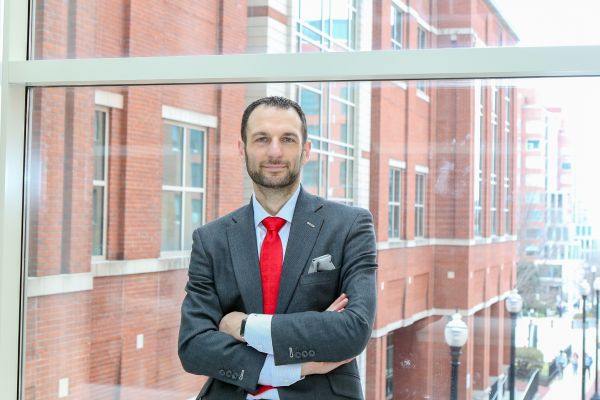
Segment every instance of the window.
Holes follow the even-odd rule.
[[[474,155],[476,166],[476,181],[474,187],[475,196],[474,207],[474,234],[477,238],[483,236],[483,213],[482,209],[483,205],[483,194],[484,190],[483,181],[484,165],[485,161],[486,147],[485,136],[486,132],[485,127],[485,95],[486,93],[485,88],[479,80],[478,83],[480,86],[477,94],[479,95],[478,114],[479,119],[478,122],[479,133],[475,138],[475,148]]]
[[[190,250],[192,243],[192,236],[193,230],[204,223],[205,155],[205,130],[169,123],[164,126],[163,155],[162,217],[161,251],[171,251]]]
[[[297,48],[298,52],[317,51],[346,51],[356,49],[356,17],[357,9],[355,0],[318,1],[311,1],[301,0],[298,2],[299,10],[299,18],[296,24]]]
[[[539,150],[540,148],[540,140],[530,139],[531,140],[527,140],[527,150]]]
[[[354,200],[354,158],[355,154],[354,135],[355,106],[354,99],[354,87],[352,83],[333,82],[311,85],[298,85],[298,102],[303,108],[306,114],[308,135],[312,143],[311,157],[304,169],[303,184],[311,192],[330,199],[348,204],[352,204]]]
[[[426,233],[425,230],[426,218],[425,214],[426,190],[426,175],[422,173],[416,173],[415,210],[415,237],[420,238],[424,237]]]
[[[390,168],[389,177],[388,223],[388,239],[399,239],[401,234],[401,207],[402,169],[398,168]]]
[[[92,256],[105,256],[106,252],[106,219],[108,168],[108,134],[109,130],[108,117],[108,111],[105,109],[96,109],[94,117],[94,134],[93,139],[94,153],[94,173],[93,184],[92,207]]]
[[[526,204],[539,204],[543,203],[544,197],[542,193],[538,193],[530,192],[526,194]]]
[[[298,103],[302,106],[306,114],[308,134],[312,144],[312,157],[304,168],[303,183],[307,189],[318,195],[347,204],[354,204],[354,167],[355,147],[354,142],[355,110],[355,84],[346,82],[328,82],[330,83],[302,84],[297,86]],[[305,52],[350,51],[356,49],[356,20],[357,8],[354,0],[321,1],[299,1],[299,19],[296,25],[297,52]]]
[[[536,210],[534,211],[528,211],[527,214],[527,221],[538,222],[543,221],[544,219],[544,212],[542,211]]]
[[[494,236],[498,234],[498,219],[499,215],[498,210],[498,201],[499,195],[498,182],[500,154],[499,150],[498,119],[500,90],[496,85],[492,85],[492,99],[491,122],[491,153],[491,169],[490,173],[491,193],[490,211],[491,217],[491,234]]]
[[[391,5],[391,45],[392,49],[397,50],[404,48],[403,42],[404,34],[403,35],[404,25],[404,13],[397,5]]]
[[[511,90],[507,88],[505,90],[504,116],[505,114],[504,125],[505,138],[504,141],[504,209],[504,230],[505,234],[510,234],[512,231],[512,225],[510,209],[511,205],[511,191],[510,187],[511,181],[512,159],[512,145],[510,115],[512,114],[510,110],[511,106]]]
[[[538,229],[527,229],[526,234],[526,238],[529,239],[537,239],[542,238],[542,230]]]
[[[424,49],[428,48],[428,36],[427,32],[423,27],[419,26],[417,29],[417,49]],[[418,92],[426,93],[427,85],[426,81],[420,80],[416,82],[416,87]]]
[[[386,400],[390,400],[393,399],[393,390],[394,368],[394,354],[393,333],[391,333],[386,336]]]

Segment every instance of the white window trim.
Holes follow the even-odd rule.
[[[109,108],[123,109],[124,99],[123,95],[116,93],[107,91],[99,90],[95,90],[95,102],[96,106],[103,106]]]
[[[389,159],[389,166],[395,168],[405,169],[406,167],[406,162],[404,161],[392,159]]]
[[[186,124],[193,125],[202,130],[202,127],[209,128],[218,128],[218,118],[217,116],[201,113],[194,111],[181,108],[164,105],[162,107],[162,119],[173,121],[176,124]]]
[[[415,171],[416,173],[425,174],[429,174],[429,167],[427,166],[419,165],[415,165]]]

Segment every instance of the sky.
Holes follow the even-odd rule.
[[[578,196],[584,199],[590,208],[595,225],[600,226],[600,78],[552,78],[554,79],[523,80],[519,84],[536,88],[541,104],[548,106],[560,106],[564,111],[566,132],[572,137],[574,156],[574,167],[577,174],[578,186]],[[519,46],[600,45],[600,0],[495,0],[495,3],[520,38]]]

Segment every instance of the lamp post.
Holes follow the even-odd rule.
[[[589,284],[586,279],[582,279],[578,284],[578,288],[583,301],[582,304],[582,312],[583,316],[582,321],[583,325],[582,330],[582,357],[581,355],[582,366],[581,370],[582,372],[581,395],[581,399],[585,400],[585,355],[586,333],[586,301],[591,289]]]
[[[513,289],[507,298],[505,303],[507,311],[511,314],[511,338],[510,357],[509,380],[509,386],[510,400],[515,400],[515,336],[517,316],[522,308],[523,302],[522,298],[518,293],[516,289]]]
[[[595,358],[594,362],[595,366],[595,373],[594,377],[595,381],[595,392],[591,400],[600,400],[600,396],[598,392],[598,348],[599,344],[598,325],[598,320],[600,317],[599,309],[600,291],[600,277],[596,277],[593,282],[593,288],[595,292],[596,298],[596,335]]]
[[[468,337],[468,329],[466,324],[461,318],[460,314],[455,313],[447,324],[444,331],[446,342],[450,348],[452,360],[451,363],[451,379],[450,400],[458,400],[457,394],[458,368],[460,364],[459,358],[461,353],[461,349]]]

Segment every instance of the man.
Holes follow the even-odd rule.
[[[368,211],[328,201],[305,192],[300,185],[300,171],[310,156],[311,144],[308,140],[305,115],[297,103],[281,97],[267,97],[250,104],[242,117],[239,151],[253,182],[254,194],[250,204],[199,228],[193,233],[193,244],[179,337],[179,355],[185,371],[210,377],[197,399],[363,399],[355,357],[365,348],[371,333],[376,304],[376,248],[371,215]]]

